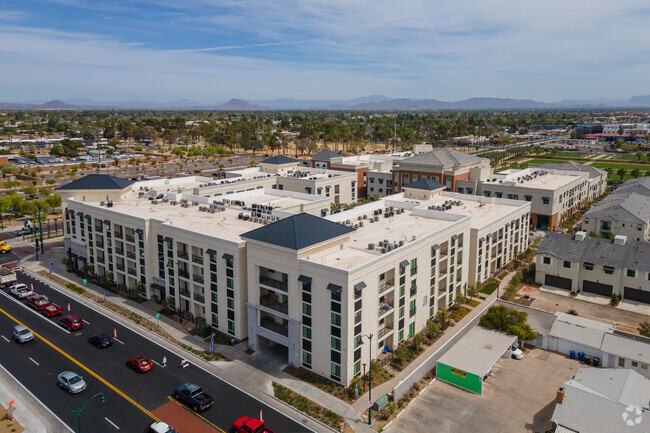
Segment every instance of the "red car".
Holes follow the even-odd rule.
[[[267,428],[261,420],[244,416],[245,417],[241,417],[234,422],[233,427],[234,432],[239,433],[274,433],[271,429]]]
[[[34,295],[27,298],[26,304],[38,311],[42,309],[45,305],[49,304],[49,301],[47,297],[42,295]]]
[[[126,365],[131,368],[140,373],[146,372],[152,369],[153,365],[152,361],[147,358],[143,356],[135,356],[130,358],[126,361]]]
[[[62,309],[61,307],[57,305],[52,303],[49,303],[42,306],[41,311],[45,316],[50,317],[56,316],[62,314]]]
[[[75,315],[69,315],[62,318],[59,322],[61,326],[71,331],[82,329],[84,324],[83,320],[79,317]]]

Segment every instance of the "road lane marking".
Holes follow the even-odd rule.
[[[105,420],[118,430],[120,430],[120,428],[114,423],[106,417],[105,416]]]
[[[213,423],[208,420],[201,415],[195,412],[191,409],[176,400],[171,396],[168,396],[167,398],[178,405],[186,410],[191,414],[199,418],[211,426],[219,431],[219,432],[226,433],[226,432]]]
[[[11,300],[39,317],[45,320],[49,323],[53,325],[57,328],[68,334],[70,334],[70,332],[60,326],[55,322],[49,319],[35,310],[29,307],[25,304],[14,298],[10,296],[6,293],[4,291],[0,291],[0,294]]]
[[[2,337],[5,341],[10,342],[9,338],[8,340],[3,334]]]
[[[152,362],[162,368],[164,368],[162,365],[155,361],[156,360],[151,359]]]
[[[60,348],[24,324],[4,310],[0,308],[0,312],[18,324],[24,326],[30,330],[34,336],[38,338],[52,348],[87,372],[122,397],[132,404],[137,408],[156,421],[160,422],[162,420],[152,413],[134,400],[102,377]]]
[[[124,345],[125,343],[118,339],[114,337],[113,340],[118,342],[119,343]]]
[[[30,356],[29,358],[32,362],[38,366],[40,366],[40,364],[32,358]]]
[[[90,325],[90,322],[86,321],[88,320],[82,319],[84,323]]]

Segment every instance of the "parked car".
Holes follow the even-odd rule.
[[[89,343],[93,344],[94,345],[98,348],[105,348],[111,346],[113,342],[113,339],[109,336],[103,333],[99,334],[97,334],[89,338]]]
[[[49,304],[49,300],[46,296],[42,295],[34,294],[34,295],[27,298],[26,304],[31,307],[38,311],[44,307],[45,305]]]
[[[62,308],[56,304],[51,303],[47,303],[49,304],[44,305],[41,310],[41,313],[47,317],[53,317],[62,314]]]
[[[79,317],[75,315],[67,315],[60,320],[59,323],[61,326],[71,331],[82,329],[84,324],[83,320]]]
[[[508,348],[504,354],[503,357],[509,357],[513,359],[521,360],[524,356],[524,354],[522,350],[513,345],[513,346]]]
[[[20,236],[31,234],[35,233],[34,232],[34,228],[32,227],[26,227],[19,230],[15,233],[17,237]]]
[[[132,177],[131,180],[133,181],[137,181],[140,179],[137,177]]]
[[[17,283],[19,284],[15,284],[10,287],[10,293],[20,299],[24,299],[34,295],[33,291],[26,285],[22,283]]]
[[[12,248],[12,246],[8,244],[4,241],[1,241],[0,244],[0,254],[5,254],[11,252]]]
[[[265,426],[265,424],[261,420],[244,416],[245,417],[241,417],[234,422],[232,430],[237,433],[274,433],[272,430]]]
[[[66,371],[58,374],[58,380],[57,385],[63,389],[67,390],[69,393],[74,394],[79,393],[86,389],[87,385],[83,378],[75,373],[71,371]]]
[[[133,356],[126,361],[126,365],[139,373],[143,373],[149,371],[153,368],[153,362],[147,358],[143,356]]]
[[[197,412],[205,410],[212,406],[214,402],[214,398],[210,395],[204,392],[201,387],[195,384],[185,383],[175,388],[173,396],[175,399],[185,404]]]
[[[176,431],[167,424],[163,422],[155,422],[150,426],[149,431],[151,433],[177,433]]]
[[[13,331],[12,338],[19,343],[26,343],[34,340],[34,336],[32,332],[27,328],[21,325],[15,325]]]

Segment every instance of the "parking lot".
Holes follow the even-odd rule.
[[[501,358],[493,368],[492,375],[484,382],[484,394],[480,396],[461,389],[440,380],[436,380],[428,386],[412,405],[383,432],[390,433],[429,433],[433,431],[440,433],[467,432],[479,433],[508,432],[539,432],[543,433],[551,428],[550,418],[555,406],[556,391],[562,383],[572,378],[583,365],[560,354],[536,349],[527,352],[522,360]]]

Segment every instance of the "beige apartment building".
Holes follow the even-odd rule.
[[[289,362],[346,385],[360,371],[361,359],[367,359],[369,349],[375,359],[379,350],[391,350],[423,329],[436,312],[451,305],[458,294],[467,292],[468,285],[498,270],[526,247],[530,202],[445,192],[445,186],[426,179],[405,187],[402,193],[323,218],[322,210],[329,207],[331,197],[265,187],[223,194],[207,178],[193,177],[133,182],[104,175],[90,175],[61,188],[64,198],[65,242],[68,255],[80,267],[88,263],[97,275],[109,274],[117,289],[129,292],[136,290],[148,297],[172,297],[175,307],[189,320],[211,324],[215,328],[240,340],[247,338],[252,350],[274,349],[286,355]],[[373,345],[358,346],[358,336],[374,334]]]
[[[587,237],[586,232],[579,232],[574,235],[551,233],[546,234],[537,251],[536,262],[536,282],[573,292],[584,292],[609,297],[614,293],[627,300],[643,303],[650,303],[650,243],[642,241],[629,240],[624,236],[616,236],[614,240]]]

